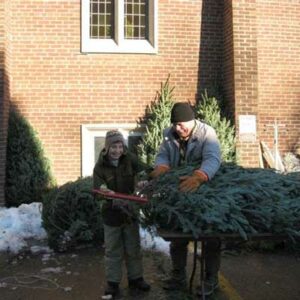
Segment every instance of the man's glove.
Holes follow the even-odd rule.
[[[199,170],[195,170],[192,176],[182,176],[178,178],[180,179],[179,190],[181,192],[192,192],[196,191],[199,186],[205,182],[208,181],[208,176],[203,172]]]
[[[161,175],[165,173],[170,170],[170,167],[166,165],[159,165],[155,167],[153,171],[149,174],[149,177],[152,179],[156,178]]]

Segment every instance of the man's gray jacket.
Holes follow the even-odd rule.
[[[198,163],[200,170],[207,174],[208,178],[211,179],[220,167],[221,159],[220,145],[215,130],[210,126],[195,119],[196,124],[191,136],[188,141],[186,153],[186,164],[191,164]],[[179,144],[174,135],[174,130],[172,126],[164,130],[163,141],[161,145],[155,161],[155,166],[160,165],[167,165],[172,168],[179,166],[180,156],[180,151]]]

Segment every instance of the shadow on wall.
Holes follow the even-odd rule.
[[[4,193],[5,175],[5,171],[6,149],[7,126],[8,117],[9,99],[5,99],[5,88],[8,90],[8,86],[4,87],[4,83],[8,81],[6,80],[5,79],[4,56],[4,51],[1,51],[0,54],[0,206],[4,205]]]
[[[224,1],[216,0],[203,0],[202,4],[201,27],[200,48],[198,70],[198,82],[196,100],[201,101],[201,95],[206,88],[208,93],[217,96],[215,92],[221,92],[215,89],[221,89],[222,71],[223,36],[223,27]]]
[[[5,118],[5,114],[4,95],[4,56],[3,52],[0,52],[0,133],[1,131],[0,140],[0,151],[2,151],[2,143],[4,139],[4,129],[5,121],[4,123]],[[2,156],[2,155],[0,156],[1,158]],[[1,171],[1,166],[0,169]]]
[[[18,206],[23,203],[41,202],[43,197],[55,184],[51,171],[49,161],[44,155],[43,147],[34,130],[28,121],[21,114],[15,106],[11,105],[9,114],[7,142],[6,163],[5,201],[7,207]]]

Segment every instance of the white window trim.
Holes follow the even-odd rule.
[[[95,162],[94,161],[95,154],[94,147],[94,141],[95,137],[105,137],[107,130],[117,129],[123,134],[126,144],[129,136],[143,136],[143,127],[139,126],[135,123],[125,123],[119,124],[111,123],[109,124],[85,124],[81,125],[81,176],[85,177],[86,176],[90,176],[92,175]]]
[[[124,16],[124,5],[124,0],[115,0],[115,39],[91,39],[89,36],[89,22],[90,9],[89,0],[81,0],[81,52],[86,53],[143,53],[156,54],[158,51],[158,7],[157,0],[149,0],[149,40],[124,40]]]

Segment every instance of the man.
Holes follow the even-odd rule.
[[[155,178],[166,172],[172,168],[187,164],[196,163],[198,166],[191,176],[184,176],[180,177],[179,191],[184,192],[194,192],[203,184],[212,179],[220,166],[221,158],[220,145],[214,129],[206,124],[196,120],[193,110],[188,103],[179,102],[174,105],[171,114],[171,120],[172,126],[164,130],[164,138],[155,161],[155,168],[150,174],[150,178]],[[172,263],[172,269],[171,276],[165,282],[164,288],[172,290],[186,286],[187,242],[177,241],[173,241],[170,245],[170,251]],[[211,295],[218,286],[218,272],[220,265],[220,243],[216,241],[207,242],[205,261],[206,259],[206,264],[205,268],[206,272],[205,283],[205,295]]]

